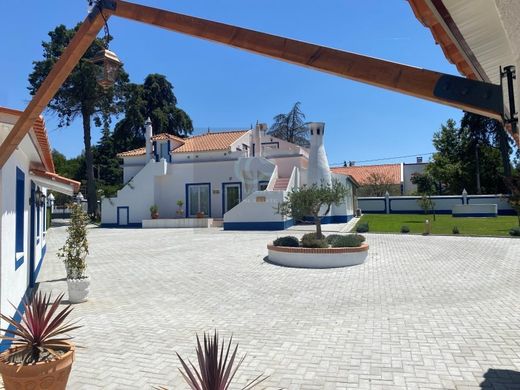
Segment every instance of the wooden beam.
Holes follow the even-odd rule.
[[[11,130],[6,138],[0,146],[0,168],[3,166],[25,136],[66,79],[70,74],[83,55],[94,40],[104,24],[103,18],[99,11],[96,9],[86,18],[77,32],[38,90]],[[112,11],[104,9],[102,14],[108,19]]]
[[[225,24],[132,3],[121,0],[117,0],[114,15],[160,27],[192,36],[205,39],[299,65],[376,86],[447,105],[489,117],[501,120],[501,113],[493,109],[486,109],[466,102],[462,103],[452,99],[442,98],[434,94],[435,87],[443,74],[437,72],[391,62],[317,45]]]

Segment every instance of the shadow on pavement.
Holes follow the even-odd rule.
[[[489,369],[484,375],[484,381],[479,385],[483,389],[516,389],[520,390],[520,372],[511,370],[497,369]]]

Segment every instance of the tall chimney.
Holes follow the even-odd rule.
[[[261,157],[262,153],[261,136],[261,134],[262,124],[257,124],[254,129],[253,132],[253,140],[255,148],[255,154],[254,152],[255,157]]]
[[[310,131],[310,146],[308,168],[308,184],[310,185],[314,184],[321,185],[332,185],[332,179],[329,165],[323,142],[324,130],[325,124],[321,122],[313,122],[308,124]]]
[[[145,122],[145,126],[146,152],[146,162],[148,162],[148,160],[152,158],[152,152],[153,154],[152,147],[152,140],[153,132],[151,118],[150,120],[149,116]]]

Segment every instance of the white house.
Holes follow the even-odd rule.
[[[24,296],[30,292],[36,281],[46,249],[46,212],[47,204],[46,197],[49,190],[53,190],[70,195],[79,189],[80,183],[60,176],[55,173],[52,157],[43,119],[40,117],[0,170],[0,311],[7,315],[12,315],[15,311],[11,304],[19,306]],[[0,145],[5,139],[22,112],[16,110],[0,107]],[[9,343],[4,340],[0,343],[0,351],[8,347]],[[2,321],[2,328],[7,325]]]
[[[164,133],[153,135],[150,121],[146,125],[146,143],[144,147],[118,154],[123,159],[124,179],[125,185],[114,198],[104,198],[102,204],[102,225],[107,226],[142,226],[144,220],[150,220],[150,206],[157,204],[161,220],[172,220],[176,218],[192,218],[203,215],[214,220],[222,220],[225,230],[278,230],[287,228],[294,223],[291,219],[278,214],[278,205],[292,188],[311,183],[330,182],[332,177],[339,179],[349,187],[354,184],[347,176],[331,173],[323,146],[324,124],[320,123],[311,124],[311,148],[307,149],[266,134],[267,125],[261,124],[250,130],[221,132],[212,132],[187,138],[181,138]],[[333,207],[332,211],[324,218],[324,222],[345,222],[354,215],[352,195],[341,206]],[[181,209],[177,204],[178,200],[184,204]]]

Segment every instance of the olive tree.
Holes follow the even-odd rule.
[[[344,184],[337,180],[333,180],[332,185],[324,184],[319,185],[315,184],[294,189],[288,193],[284,202],[279,204],[279,213],[286,216],[291,216],[298,221],[302,221],[307,217],[311,217],[316,227],[316,236],[322,237],[321,224],[321,219],[328,214],[332,205],[340,205],[351,192]]]

